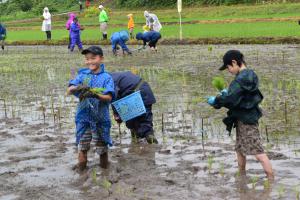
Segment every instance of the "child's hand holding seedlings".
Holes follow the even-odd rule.
[[[67,93],[68,95],[73,94],[77,92],[79,92],[83,93],[84,91],[88,91],[89,89],[89,87],[84,85],[74,86],[76,85],[72,85],[67,89]]]
[[[224,90],[220,91],[220,95],[223,96],[227,95],[228,93],[228,89],[222,89]]]

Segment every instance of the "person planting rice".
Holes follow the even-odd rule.
[[[208,104],[217,109],[224,107],[228,108],[227,117],[222,121],[226,124],[226,129],[231,133],[232,128],[236,126],[236,140],[235,149],[237,156],[239,170],[241,174],[246,174],[246,155],[254,155],[261,164],[268,178],[272,180],[274,177],[272,167],[270,161],[263,148],[258,126],[258,121],[262,114],[259,105],[263,99],[263,96],[258,88],[259,84],[258,78],[254,71],[246,67],[246,63],[243,54],[237,50],[230,50],[223,56],[223,66],[219,69],[222,70],[227,69],[231,74],[235,75],[235,79],[231,83],[228,90],[222,90],[218,96],[212,96],[208,98]]]
[[[153,125],[153,121],[152,106],[156,101],[153,93],[148,83],[142,80],[142,78],[136,75],[129,71],[125,72],[117,72],[111,73],[115,86],[115,90],[116,98],[113,100],[118,100],[123,98],[139,90],[141,91],[141,96],[144,103],[146,109],[146,113],[142,115],[132,119],[126,122],[126,126],[131,132],[132,138],[142,142],[144,137],[149,144],[155,143],[159,143],[158,142],[154,135]],[[115,109],[113,107],[114,114],[114,118],[118,123],[122,123],[122,121]]]
[[[0,23],[0,37],[1,49],[4,50],[6,36],[7,34],[6,29],[4,25]]]
[[[120,45],[123,51],[123,55],[124,53],[125,52],[126,52],[131,55],[132,54],[126,45],[126,41],[130,40],[129,39],[129,37],[128,32],[123,30],[123,31],[116,32],[112,35],[110,40],[111,40],[113,54],[116,55],[117,55],[117,46]]]
[[[150,32],[140,33],[142,32],[137,33],[136,38],[137,40],[141,40],[143,41],[143,45],[145,49],[147,42],[148,44],[151,49],[152,50],[156,50],[157,52],[157,48],[156,45],[158,41],[161,38],[161,34],[159,32],[153,31],[148,31]]]
[[[73,94],[80,99],[77,109],[75,120],[76,126],[76,142],[79,151],[78,158],[78,164],[73,168],[82,171],[87,167],[87,152],[90,148],[91,141],[95,142],[96,151],[100,156],[100,166],[103,168],[107,168],[108,162],[108,146],[112,146],[112,141],[110,135],[111,122],[109,112],[109,105],[115,93],[114,90],[114,82],[111,76],[105,72],[103,61],[103,52],[101,48],[96,46],[92,46],[87,49],[83,50],[82,53],[85,57],[85,62],[88,68],[80,69],[77,76],[69,82],[69,86],[67,92],[69,94]]]
[[[70,50],[72,53],[76,44],[77,45],[79,49],[79,51],[82,51],[83,47],[82,48],[82,43],[80,37],[81,32],[81,28],[78,22],[78,19],[75,17],[72,22],[70,28],[70,35],[71,39]]]

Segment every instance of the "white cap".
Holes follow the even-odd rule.
[[[99,5],[99,9],[103,9],[104,8],[103,5]]]
[[[149,12],[148,11],[144,11],[144,15],[145,17],[149,16]]]

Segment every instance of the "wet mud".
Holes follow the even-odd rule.
[[[108,47],[104,47],[105,62],[109,71],[131,70],[139,74],[150,83],[156,95],[158,103],[153,106],[155,131],[159,141],[159,145],[137,144],[131,140],[129,131],[122,124],[120,137],[117,124],[113,123],[111,133],[114,139],[114,145],[109,151],[110,166],[106,169],[99,168],[99,157],[92,148],[88,154],[88,169],[80,174],[71,169],[77,162],[77,152],[74,142],[74,116],[77,100],[65,94],[68,80],[74,76],[77,69],[83,65],[83,57],[78,53],[69,54],[64,46],[29,46],[9,47],[6,51],[0,53],[0,154],[0,199],[87,199],[199,199],[297,199],[300,189],[300,100],[300,69],[298,65],[300,58],[297,45],[183,45],[181,46],[159,46],[159,50],[156,54],[148,50],[142,51],[135,51],[133,56],[120,56],[114,57]],[[239,175],[234,149],[235,134],[228,136],[221,121],[227,110],[213,110],[205,102],[205,96],[218,93],[211,85],[212,78],[217,74],[225,77],[227,84],[233,78],[226,73],[219,74],[217,69],[221,64],[221,56],[227,49],[237,48],[244,52],[248,65],[256,71],[260,79],[260,86],[265,98],[262,104],[264,116],[260,121],[260,130],[265,149],[271,160],[275,173],[275,182],[268,182],[260,164],[250,155],[247,160],[247,176]],[[135,49],[137,44],[129,47]]]

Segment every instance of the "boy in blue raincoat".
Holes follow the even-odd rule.
[[[159,32],[153,31],[147,31],[149,32],[141,33],[142,32],[137,33],[136,38],[137,40],[141,40],[143,41],[143,45],[145,49],[147,42],[151,50],[157,50],[157,49],[156,45],[159,39],[161,39],[161,34]]]
[[[72,22],[70,28],[70,39],[71,37],[70,51],[73,52],[75,45],[77,45],[79,49],[79,51],[82,51],[83,48],[82,43],[80,37],[81,28],[78,22],[78,19],[75,17]]]
[[[6,29],[4,25],[0,23],[0,41],[2,50],[4,50],[4,42],[6,38]]]
[[[123,51],[123,55],[125,51],[126,52],[130,55],[132,54],[126,45],[126,41],[130,40],[129,39],[129,35],[128,32],[123,30],[123,31],[113,33],[110,40],[111,40],[112,50],[114,55],[118,54],[117,53],[117,46],[120,45]]]
[[[79,153],[78,158],[78,164],[74,167],[81,171],[85,169],[87,164],[87,152],[90,148],[90,143],[93,141],[96,147],[96,151],[100,156],[100,165],[102,168],[106,168],[108,164],[108,156],[107,147],[112,145],[112,141],[110,135],[111,122],[109,112],[109,106],[111,101],[114,96],[114,83],[112,77],[104,71],[103,56],[103,52],[101,48],[96,46],[92,46],[87,49],[83,50],[82,53],[85,57],[85,62],[88,68],[80,69],[76,78],[69,82],[68,94],[73,94],[80,99],[77,109],[75,121],[76,125],[76,143],[78,146]],[[102,94],[95,93],[91,91],[91,88],[103,88]]]

